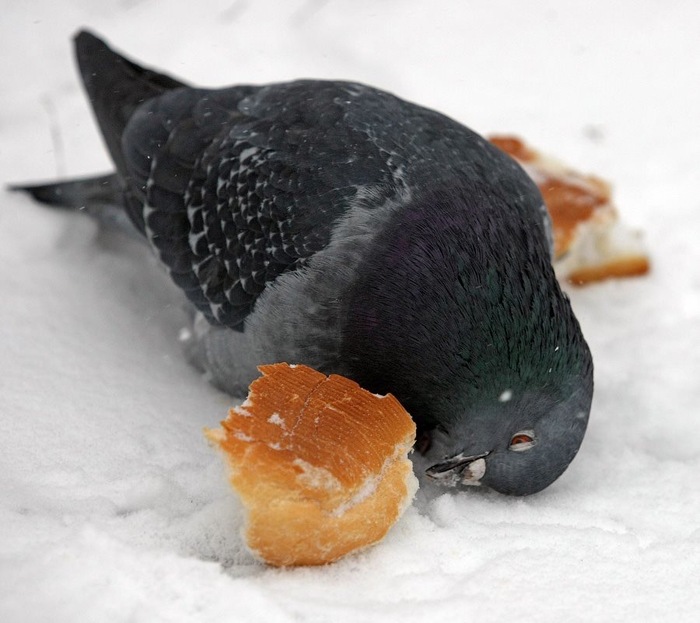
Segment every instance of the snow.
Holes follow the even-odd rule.
[[[308,77],[344,78],[368,82],[443,111],[481,132],[513,132],[572,166],[611,179],[623,221],[646,231],[655,266],[648,277],[570,290],[572,301],[595,356],[596,390],[590,428],[580,454],[564,476],[541,494],[518,500],[482,490],[446,491],[423,484],[414,504],[381,544],[329,567],[277,571],[260,565],[245,551],[239,535],[243,511],[229,491],[222,459],[208,446],[201,429],[217,425],[233,404],[185,364],[177,338],[184,319],[176,294],[149,253],[135,241],[102,232],[83,215],[45,209],[3,190],[0,213],[0,619],[3,623],[122,621],[481,621],[695,621],[700,604],[700,433],[700,206],[698,118],[700,107],[700,12],[695,1],[550,2],[288,1],[159,2],[142,0],[50,2],[5,2],[0,42],[3,96],[0,102],[0,167],[3,183],[99,172],[110,167],[73,69],[69,38],[78,27],[89,26],[137,59],[199,84],[217,85]]]

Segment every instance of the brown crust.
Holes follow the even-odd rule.
[[[209,438],[222,448],[231,469],[231,482],[249,511],[245,534],[249,547],[266,562],[276,565],[324,564],[381,539],[401,514],[414,490],[412,467],[407,457],[415,438],[415,424],[394,396],[376,396],[362,389],[354,382],[337,375],[326,376],[303,365],[275,364],[259,368],[264,375],[251,384],[248,398],[241,407],[232,409],[221,430],[208,433]]]
[[[563,178],[558,178],[550,175],[541,181],[539,187],[551,218],[555,245],[555,258],[561,257],[571,248],[580,224],[592,218],[596,210],[609,203],[609,192],[601,192],[604,188],[592,184],[572,183]]]
[[[650,263],[646,257],[638,256],[619,259],[595,266],[583,268],[574,271],[568,275],[568,280],[575,285],[582,285],[614,277],[620,277],[641,276],[647,274],[650,269]]]
[[[492,136],[488,138],[491,143],[512,157],[522,162],[529,162],[537,159],[537,153],[527,146],[523,141],[516,137],[512,136]]]

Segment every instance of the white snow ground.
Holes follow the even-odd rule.
[[[359,79],[441,110],[481,132],[513,132],[575,166],[612,179],[623,220],[646,230],[655,266],[649,277],[570,291],[596,362],[596,392],[589,432],[577,460],[560,480],[540,495],[518,500],[482,491],[446,493],[423,487],[415,504],[381,545],[326,568],[275,570],[256,564],[241,546],[239,509],[225,482],[222,463],[200,433],[223,418],[232,401],[211,388],[181,359],[177,337],[182,315],[158,267],[143,248],[122,238],[100,234],[89,218],[43,208],[2,190],[0,211],[0,620],[4,622],[305,621],[696,621],[700,607],[700,263],[700,112],[700,9],[695,1],[580,2],[258,1],[179,2],[67,0],[63,2],[5,0],[1,25],[0,160],[2,183],[102,171],[109,165],[75,74],[68,38],[80,26],[90,26],[134,57],[196,83],[264,82],[305,76]]]

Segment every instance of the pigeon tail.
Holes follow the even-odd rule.
[[[129,235],[134,235],[137,231],[132,220],[125,211],[127,204],[127,198],[118,174],[112,173],[102,175],[43,183],[12,185],[7,189],[14,192],[25,192],[37,201],[54,208],[79,210],[88,214],[106,229],[119,230]]]
[[[182,82],[153,70],[144,68],[116,53],[99,38],[84,29],[75,36],[75,52],[84,86],[92,106],[94,113],[111,156],[121,176],[127,176],[126,166],[122,152],[121,138],[125,127],[136,108],[144,102],[167,91],[185,86]]]
[[[121,206],[123,202],[121,185],[116,174],[106,174],[104,175],[54,182],[26,185],[12,185],[7,189],[14,191],[26,192],[39,202],[60,208],[83,209],[89,206]]]

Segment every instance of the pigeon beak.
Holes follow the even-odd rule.
[[[425,472],[427,476],[443,486],[455,486],[460,485],[477,486],[481,486],[481,479],[484,475],[486,471],[486,463],[485,459],[491,452],[487,452],[482,454],[469,456],[465,456],[461,453],[442,462],[434,465],[429,468]]]

